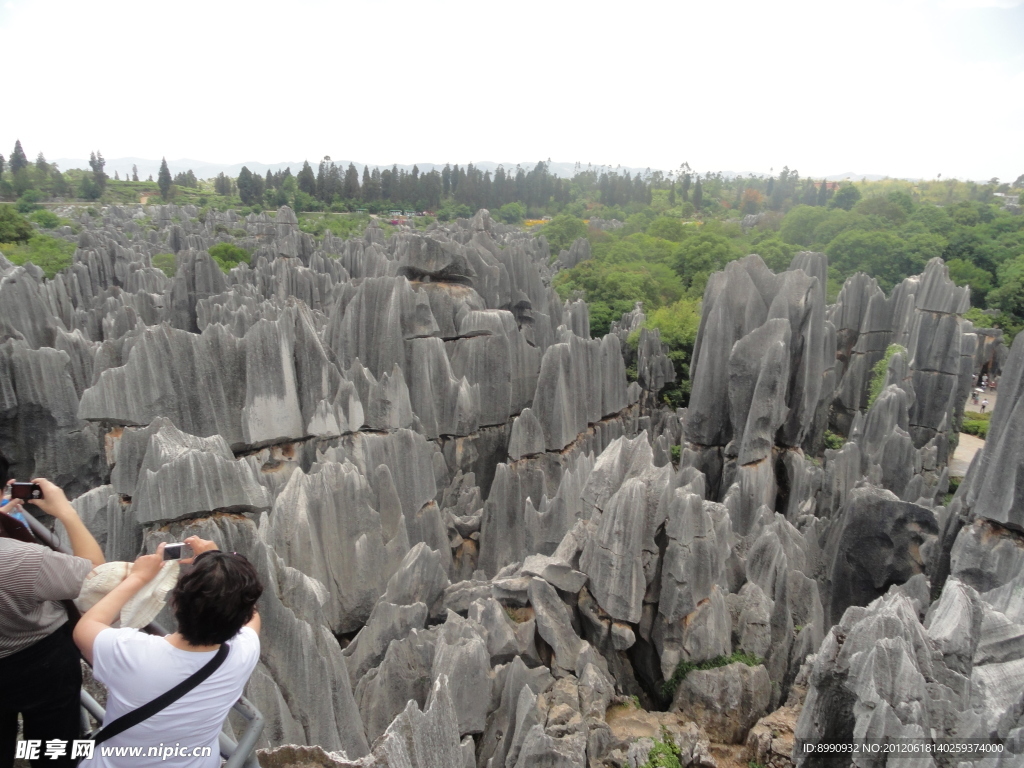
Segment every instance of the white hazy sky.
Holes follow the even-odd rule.
[[[0,104],[0,150],[6,157],[18,137],[31,157],[83,157],[96,147],[107,157],[191,158],[217,162],[316,160],[323,156],[374,163],[552,160],[672,169],[687,160],[697,170],[778,171],[784,164],[810,176],[850,171],[912,177],[1013,178],[1024,172],[1024,0],[756,0],[609,3],[521,0],[515,3],[377,0],[259,2],[218,0],[153,3],[134,0],[0,0],[0,46],[8,74]]]

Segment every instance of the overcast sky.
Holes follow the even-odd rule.
[[[0,150],[6,157],[18,137],[31,157],[84,157],[96,147],[107,157],[186,158],[223,162],[341,159],[373,163],[552,160],[672,169],[687,160],[696,170],[777,171],[784,165],[818,176],[848,171],[910,177],[1013,178],[1024,172],[1024,0],[800,0],[707,2],[469,2],[377,0],[259,2],[215,0],[151,3],[134,0],[0,0],[0,48],[8,68],[0,104]]]

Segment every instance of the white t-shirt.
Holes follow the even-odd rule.
[[[218,737],[230,708],[241,697],[243,689],[259,659],[260,651],[259,637],[252,628],[245,627],[229,641],[230,651],[221,666],[196,688],[152,717],[95,747],[93,759],[82,763],[95,768],[169,768],[217,768],[220,764]],[[96,637],[93,648],[93,675],[108,688],[105,724],[145,704],[174,687],[206,664],[217,652],[192,652],[176,648],[165,639],[129,628],[103,630]],[[118,756],[114,753],[104,756],[101,750],[113,747],[142,747],[141,754]],[[188,748],[187,755],[164,757],[163,747]],[[193,756],[193,748],[212,747],[210,757]],[[150,747],[161,748],[155,756],[147,754]]]

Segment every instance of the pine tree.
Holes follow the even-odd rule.
[[[105,189],[108,177],[104,171],[105,161],[100,151],[90,152],[90,158],[89,163],[92,170],[94,182],[101,195]]]
[[[816,205],[820,206],[826,206],[828,199],[828,184],[827,180],[823,178],[820,188],[818,189]]]
[[[702,207],[703,195],[702,187],[700,179],[698,175],[694,189],[693,198],[693,204],[695,209],[699,211]]]
[[[165,157],[162,160],[158,175],[158,185],[162,198],[166,201],[170,193],[172,182],[172,178]],[[152,180],[152,175],[149,179]]]
[[[244,205],[252,205],[255,200],[254,177],[251,171],[245,166],[243,166],[237,179],[237,185],[239,196]]]
[[[354,164],[350,163],[346,170],[344,178],[343,195],[345,199],[352,200],[358,199],[360,191],[359,186],[359,176]]]
[[[668,198],[669,206],[674,207],[676,203],[676,196],[674,183],[671,183],[670,189]]]
[[[132,182],[138,182],[139,180],[137,166],[133,164],[132,169]]]
[[[9,161],[9,166],[12,174],[16,174],[28,166],[28,161],[19,139],[17,140],[15,146]]]
[[[689,202],[689,191],[691,184],[691,175],[687,173],[688,174],[684,174],[682,181],[682,196],[684,202]]]
[[[48,172],[49,167],[42,152],[39,152],[35,164],[37,170],[44,174]]]
[[[0,179],[2,179],[4,171],[5,165],[5,160],[4,156],[0,153]]]
[[[307,194],[316,196],[316,178],[307,160],[304,162],[303,166],[296,178],[298,189]]]

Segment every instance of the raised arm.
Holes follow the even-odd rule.
[[[93,645],[98,634],[111,626],[119,616],[122,608],[138,591],[158,574],[163,563],[164,544],[160,544],[155,554],[141,556],[134,563],[131,571],[124,581],[112,590],[83,615],[75,627],[73,637],[84,658],[91,664],[93,659]]]
[[[52,516],[63,524],[68,534],[73,554],[91,561],[95,567],[106,562],[102,549],[88,530],[60,487],[45,478],[36,478],[31,481],[41,486],[44,498],[32,501],[32,504],[43,512]]]

